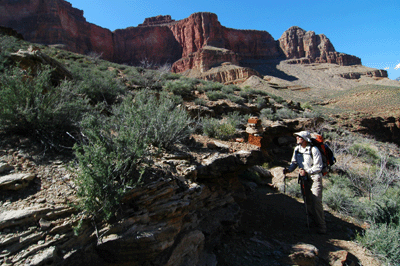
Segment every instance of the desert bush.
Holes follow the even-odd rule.
[[[206,106],[207,102],[205,99],[201,98],[196,98],[194,101],[195,104],[199,105]]]
[[[274,111],[270,108],[265,108],[260,111],[260,119],[264,119],[273,120],[274,118]]]
[[[82,117],[89,109],[87,100],[76,94],[71,88],[71,82],[63,82],[60,86],[54,87],[51,82],[51,68],[45,68],[35,76],[32,76],[18,68],[12,68],[0,75],[0,114],[1,128],[7,131],[32,137],[39,141],[46,148],[53,148],[58,150],[66,146],[72,147],[73,140],[70,136],[77,130],[78,123]]]
[[[214,91],[221,91],[224,86],[222,83],[210,81],[203,81],[201,87],[200,85],[198,89],[203,92]]]
[[[377,256],[383,260],[389,265],[400,265],[400,226],[392,224],[389,225],[385,224],[373,224],[370,229],[368,229],[362,234],[357,236],[357,241],[367,248],[373,251]]]
[[[276,111],[275,116],[277,120],[287,119],[291,119],[299,117],[299,114],[298,114],[292,110],[287,108],[281,108]]]
[[[231,101],[232,102],[239,104],[242,104],[246,102],[244,98],[241,97],[234,94],[228,94],[227,97],[227,99]]]
[[[299,182],[288,182],[286,186],[286,193],[291,196],[298,198],[301,198],[302,196],[300,186],[298,183]]]
[[[329,207],[334,210],[347,215],[352,215],[354,211],[354,194],[351,190],[350,188],[341,186],[337,184],[333,184],[329,189],[325,189],[324,194],[323,200],[327,205]]]
[[[176,95],[187,96],[191,95],[194,90],[196,85],[198,81],[197,81],[193,79],[183,78],[179,78],[181,79],[171,80],[167,81],[164,86],[164,89]]]
[[[86,117],[81,124],[83,134],[85,138],[81,144],[74,147],[79,166],[78,177],[76,181],[78,188],[78,195],[81,199],[80,207],[93,215],[109,220],[114,214],[115,210],[126,190],[139,184],[142,170],[137,164],[144,156],[149,155],[149,145],[167,149],[174,144],[187,138],[192,131],[191,125],[192,121],[184,110],[177,108],[164,92],[160,94],[145,91],[139,91],[134,98],[129,96],[119,105],[113,106],[111,116],[98,115]]]
[[[385,260],[390,265],[397,265],[400,261],[400,254],[399,250],[400,246],[400,242],[398,237],[400,234],[400,189],[396,186],[390,188],[386,193],[378,198],[374,198],[373,202],[369,201],[363,206],[365,218],[371,225],[371,227],[365,230],[365,232],[357,236],[357,241],[372,251],[378,256]]]
[[[301,116],[304,118],[315,118],[322,117],[322,115],[320,113],[313,111],[309,109],[305,110],[304,112],[302,112]]]
[[[256,100],[256,104],[258,109],[261,109],[266,107],[267,102],[265,98],[266,97],[261,96],[257,96]]]
[[[306,102],[302,104],[301,103],[301,107],[304,109],[314,110],[313,109],[313,107],[311,103],[310,102]]]
[[[271,108],[264,108],[266,109],[262,109],[260,113],[260,118],[262,119],[266,119],[274,121],[279,120],[286,119],[290,119],[295,118],[300,116],[300,115],[290,109],[286,108],[277,109],[275,113]]]
[[[3,35],[0,32],[0,73],[2,73],[12,65],[14,64],[10,58],[9,59],[9,54],[12,53],[16,52],[20,49],[26,49],[29,47],[29,43],[11,36]]]
[[[365,143],[355,143],[351,146],[349,147],[349,151],[353,156],[361,158],[364,161],[368,163],[377,163],[380,158],[380,157],[376,148],[375,150],[370,144],[363,142]]]
[[[245,126],[250,116],[251,115],[241,115],[238,111],[234,111],[227,114],[224,118],[224,120],[225,118],[227,123],[231,124],[236,128],[246,127]]]
[[[110,105],[113,103],[118,95],[124,94],[126,88],[113,72],[109,71],[103,71],[95,70],[89,69],[91,70],[85,71],[81,70],[79,74],[74,73],[77,75],[76,90],[79,93],[85,94],[89,98],[93,104],[104,102]]]
[[[234,87],[230,86],[223,86],[221,90],[224,94],[233,94],[235,91]]]
[[[92,51],[88,53],[88,57],[94,64],[98,64],[99,63],[101,58],[103,54],[104,53],[98,53],[94,51]]]
[[[400,262],[399,244],[398,237],[400,233],[400,228],[399,224],[400,216],[400,210],[399,165],[397,159],[386,153],[391,149],[387,148],[387,144],[381,144],[371,139],[361,137],[357,135],[339,129],[336,133],[329,132],[329,136],[332,140],[331,145],[338,159],[334,169],[342,174],[329,177],[330,183],[324,188],[324,201],[328,206],[345,214],[370,223],[371,227],[361,234],[357,236],[357,240],[367,248],[383,259],[390,265],[394,265]],[[393,238],[394,234],[398,238]]]
[[[227,98],[227,95],[220,91],[210,91],[206,92],[206,95],[210,101],[215,101],[220,99],[224,99]]]
[[[203,133],[209,137],[216,138],[224,140],[227,140],[233,137],[236,132],[236,130],[235,125],[225,120],[220,121],[220,120],[213,118],[202,118],[201,123],[202,125]]]

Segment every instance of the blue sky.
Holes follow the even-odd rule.
[[[266,30],[277,40],[285,30],[292,26],[298,26],[307,31],[313,31],[317,34],[325,34],[331,41],[337,51],[360,57],[363,65],[375,68],[387,70],[391,79],[400,78],[400,0],[366,0],[362,1],[358,0],[280,0],[276,1],[260,0],[251,1],[225,0],[205,0],[199,1],[177,0],[164,1],[160,0],[115,0],[111,1],[101,0],[67,0],[73,7],[83,10],[86,21],[111,30],[122,29],[142,23],[145,18],[160,15],[171,15],[172,19],[179,20],[189,17],[194,12],[213,12],[217,15],[221,24],[226,27],[240,29]]]

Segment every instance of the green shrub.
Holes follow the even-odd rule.
[[[122,84],[121,80],[116,77],[115,73],[108,71],[100,71],[96,70],[94,71],[88,70],[90,71],[81,71],[79,78],[80,80],[76,83],[77,89],[76,87],[77,92],[85,94],[89,98],[94,105],[101,102],[105,102],[110,105],[113,103],[118,95],[124,94],[125,90],[125,86]]]
[[[372,147],[367,143],[354,143],[349,149],[349,151],[353,156],[358,157],[369,163],[375,163],[375,164],[379,161],[380,157],[377,150]]]
[[[281,108],[276,111],[275,116],[277,120],[286,119],[291,119],[299,117],[299,115],[295,112],[290,109],[285,108]]]
[[[297,182],[291,182],[286,185],[286,193],[291,196],[299,198],[303,197],[302,196],[300,186]]]
[[[357,235],[357,241],[367,248],[371,250],[382,259],[386,261],[389,265],[400,265],[400,237],[399,239],[400,231],[400,226],[391,224],[390,225],[384,224],[373,224],[370,229],[368,229],[361,235]]]
[[[266,107],[267,102],[265,98],[266,97],[261,96],[257,96],[256,103],[258,109],[261,109]]]
[[[273,120],[275,119],[274,112],[271,108],[265,108],[260,111],[260,118],[263,119]]]
[[[51,69],[47,68],[40,72],[35,76],[29,76],[18,68],[13,68],[0,75],[0,119],[1,123],[0,127],[5,130],[33,137],[39,141],[47,148],[61,149],[65,145],[72,147],[73,140],[70,136],[77,128],[78,123],[85,112],[89,110],[87,100],[76,94],[71,88],[71,82],[63,82],[59,87],[54,87],[51,82]]]
[[[250,87],[248,86],[245,87],[245,88],[240,91],[243,93],[245,93],[250,96],[255,96],[260,95],[267,96],[268,94],[268,93],[262,90],[258,90]]]
[[[183,78],[181,79],[171,80],[167,81],[164,87],[164,89],[172,93],[177,95],[186,96],[191,95],[193,90],[194,90],[196,83],[196,81],[191,79]]]
[[[228,140],[234,137],[235,133],[236,133],[236,129],[234,125],[229,123],[221,123],[217,129],[216,136],[216,138],[224,140]]]
[[[314,110],[313,109],[313,107],[311,103],[310,102],[306,102],[302,104],[301,103],[301,107],[304,109]]]
[[[277,109],[275,113],[271,108],[264,108],[266,109],[262,109],[260,113],[260,118],[262,118],[274,121],[278,120],[287,119],[292,119],[298,117],[300,115],[290,109],[286,108]]]
[[[205,135],[209,137],[214,137],[216,136],[216,132],[219,125],[219,120],[214,118],[201,118],[201,120],[202,130]]]
[[[365,211],[365,217],[371,224],[371,228],[367,229],[363,234],[357,236],[357,240],[366,247],[371,250],[377,255],[383,258],[390,264],[396,265],[400,263],[400,241],[398,236],[400,235],[400,190],[398,186],[393,186],[388,189],[385,194],[377,198],[372,201],[368,201],[363,207]]]
[[[226,119],[227,123],[231,124],[236,128],[240,128],[240,126],[247,124],[247,121],[250,116],[251,115],[242,115],[237,111],[233,111],[235,112],[231,112],[226,115]]]
[[[227,140],[231,138],[235,135],[236,131],[235,125],[226,121],[221,121],[217,119],[213,118],[204,118],[200,121],[202,122],[203,132],[206,135],[213,138],[219,138],[217,139]]]
[[[283,103],[285,101],[282,97],[270,94],[269,96],[276,102],[279,103]]]
[[[221,90],[224,94],[233,94],[235,90],[234,89],[233,87],[229,86],[223,86]]]
[[[229,94],[226,96],[229,101],[230,99],[230,101],[238,104],[242,104],[246,102],[244,98],[241,97],[234,94]]]
[[[207,102],[205,99],[201,98],[196,98],[194,101],[195,104],[198,105],[206,106]]]
[[[329,188],[330,189],[325,189],[324,192],[323,201],[332,209],[340,212],[347,215],[353,214],[354,210],[354,194],[349,188],[340,186],[341,185],[334,184],[334,185]]]
[[[247,91],[243,90],[239,92],[239,96],[247,100],[248,101],[250,97],[251,94]]]
[[[321,117],[321,114],[317,112],[313,111],[312,111],[309,109],[308,109],[302,113],[302,117],[305,118],[314,118]]]
[[[215,101],[220,99],[224,99],[227,98],[227,95],[220,91],[210,91],[206,92],[206,95],[210,101]]]
[[[193,130],[190,126],[192,121],[184,110],[175,107],[173,103],[165,92],[160,95],[146,90],[137,93],[136,98],[128,97],[119,105],[113,107],[111,116],[98,115],[94,116],[88,116],[82,123],[83,133],[86,137],[85,142],[74,147],[79,166],[78,177],[76,181],[81,208],[93,215],[107,220],[114,216],[115,211],[127,189],[137,186],[141,181],[141,173],[144,169],[138,166],[139,160],[149,153],[148,146],[152,145],[162,148],[169,148],[174,144],[187,138]]]
[[[205,81],[202,86],[199,86],[199,90],[207,92],[210,91],[221,91],[221,89],[225,86],[222,83],[210,81]]]

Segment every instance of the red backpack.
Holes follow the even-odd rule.
[[[317,133],[312,133],[311,136],[312,145],[318,148],[321,154],[323,162],[323,166],[322,173],[325,176],[328,172],[329,171],[331,166],[335,164],[336,160],[333,153],[332,149],[325,143],[324,144],[324,140],[323,136]]]

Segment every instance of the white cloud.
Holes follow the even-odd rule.
[[[391,68],[389,67],[385,67],[384,70],[389,70]]]
[[[400,63],[397,65],[396,65],[395,69],[398,70],[396,69],[400,69]]]

